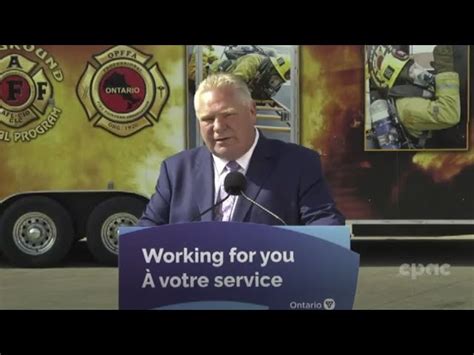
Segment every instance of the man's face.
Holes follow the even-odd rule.
[[[200,123],[200,130],[202,138],[211,152],[221,158],[228,160],[235,160],[239,158],[249,150],[253,143],[255,138],[256,108],[254,102],[248,103],[243,100],[240,95],[231,88],[227,87],[223,87],[202,93],[196,108],[196,113]]]

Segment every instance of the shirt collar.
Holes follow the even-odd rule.
[[[251,158],[257,144],[259,137],[259,133],[258,129],[255,128],[256,132],[255,138],[253,143],[249,150],[243,155],[239,158],[236,161],[244,171],[245,172],[246,172]],[[223,173],[226,166],[229,161],[221,158],[213,154],[212,153],[214,163],[217,171],[220,176]]]

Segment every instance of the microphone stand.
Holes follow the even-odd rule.
[[[278,220],[284,225],[287,225],[282,219],[272,212],[247,196],[243,191],[241,191],[241,195],[246,199],[260,208]]]

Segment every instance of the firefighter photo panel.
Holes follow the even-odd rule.
[[[298,67],[298,46],[282,45],[265,46],[261,45],[204,45],[202,46],[188,46],[187,51],[187,70],[189,94],[189,98],[193,98],[196,89],[196,85],[212,73],[223,72],[231,73],[241,78],[246,82],[257,105],[257,127],[269,137],[297,143],[299,139],[295,111],[297,107],[299,91],[298,79],[296,75]],[[190,141],[196,141],[195,126],[189,128],[191,134]],[[188,101],[188,112],[193,115],[192,99]]]
[[[472,142],[474,131],[473,125],[469,124],[469,150],[450,151],[444,150],[433,151],[412,149],[400,150],[366,150],[364,146],[365,134],[364,120],[365,116],[364,74],[366,66],[364,60],[366,47],[362,45],[300,45],[300,130],[301,144],[320,153],[324,173],[340,211],[349,219],[355,220],[414,219],[474,219],[474,195],[472,191],[472,181],[474,181],[474,148]],[[470,124],[473,117],[468,115]],[[472,108],[472,100],[468,103]]]
[[[468,150],[469,87],[468,83],[469,73],[469,46],[457,45],[365,45],[365,151],[428,150]]]

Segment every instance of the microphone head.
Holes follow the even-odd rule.
[[[228,173],[224,181],[224,188],[227,193],[231,195],[240,195],[241,191],[245,189],[246,185],[246,179],[244,175],[242,173],[235,171],[236,172],[232,172]]]

